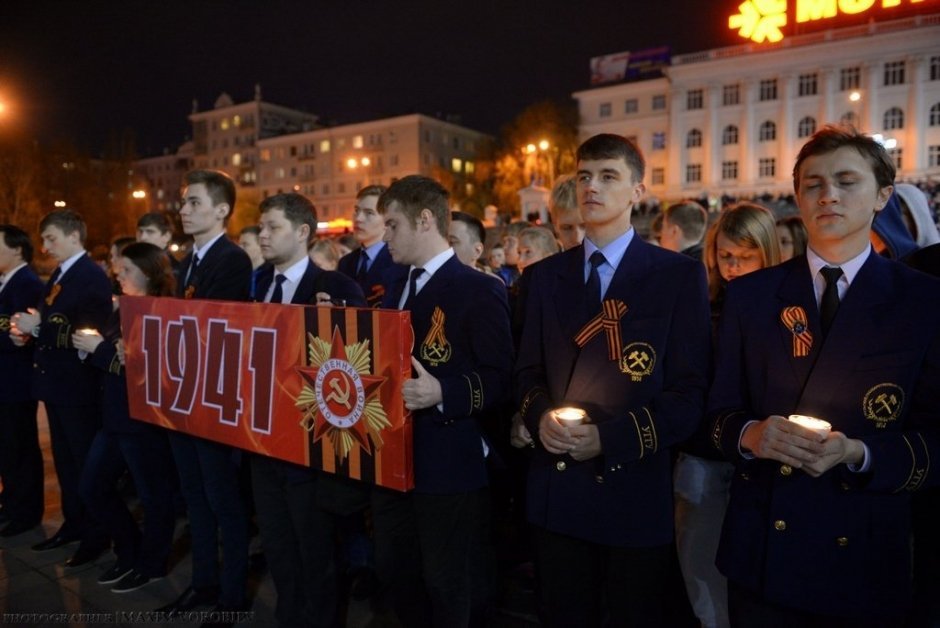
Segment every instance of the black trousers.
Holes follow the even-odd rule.
[[[27,401],[0,403],[0,476],[3,482],[3,492],[0,498],[4,514],[16,523],[37,524],[41,522],[44,509],[44,483],[43,462],[38,438],[37,421],[37,401]]]
[[[391,598],[397,615],[406,628],[433,626],[444,628],[461,628],[469,625],[474,598],[474,577],[481,571],[476,563],[489,539],[482,538],[488,491],[483,489],[458,494],[440,495],[400,493],[388,489],[374,488],[372,495],[376,566],[379,577]]]
[[[262,456],[251,456],[251,479],[262,544],[277,594],[276,617],[281,628],[317,627],[330,628],[336,624],[337,596],[337,579],[334,557],[334,517],[317,506],[317,476],[311,471],[302,480],[297,472],[291,473],[289,463]]]
[[[547,626],[562,628],[576,628],[606,625],[614,627],[648,626],[652,628],[666,625],[671,551],[671,545],[634,548],[610,547],[540,529],[536,530],[541,600]]]

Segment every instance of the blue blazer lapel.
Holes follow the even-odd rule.
[[[821,347],[818,357],[804,389],[798,410],[811,415],[814,409],[828,404],[831,397],[842,389],[841,382],[852,370],[846,366],[858,364],[865,352],[867,345],[864,340],[868,335],[880,333],[881,329],[878,315],[880,306],[895,300],[888,265],[892,263],[872,252],[854,280],[841,303],[829,333]]]
[[[274,270],[273,266],[268,266],[258,275],[255,289],[254,300],[258,302],[263,302],[268,291],[273,280]]]
[[[314,264],[309,262],[295,292],[291,302],[295,304],[311,304],[315,303],[316,295],[316,278],[323,271]]]
[[[789,271],[782,281],[778,290],[778,309],[771,314],[775,317],[774,323],[778,331],[777,336],[781,349],[788,358],[792,374],[797,383],[797,391],[802,388],[811,372],[820,352],[823,342],[822,330],[811,277],[805,257],[801,257],[798,262],[791,263]],[[805,324],[813,339],[807,355],[801,356],[795,351],[794,328],[796,324],[792,323],[788,326],[783,319],[784,309],[793,307],[802,308],[802,316],[805,316]],[[768,338],[768,342],[776,342],[774,338]]]

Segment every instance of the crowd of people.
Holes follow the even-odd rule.
[[[236,244],[225,233],[237,193],[229,176],[200,169],[186,174],[179,217],[193,247],[180,262],[168,253],[172,223],[156,211],[140,217],[136,238],[115,239],[107,275],[85,252],[85,224],[74,210],[53,210],[40,223],[41,246],[59,264],[45,283],[30,269],[34,250],[30,234],[16,225],[0,225],[0,479],[0,538],[20,535],[43,522],[43,476],[36,422],[38,400],[45,404],[64,522],[35,552],[79,543],[66,566],[85,565],[113,548],[115,561],[97,580],[117,594],[134,591],[166,575],[177,514],[185,512],[191,541],[192,583],[161,611],[247,611],[248,537],[256,526],[277,594],[276,617],[280,626],[342,626],[346,597],[360,591],[407,626],[483,626],[493,624],[500,572],[531,564],[538,622],[548,626],[925,626],[937,621],[940,549],[933,537],[940,515],[931,460],[940,457],[940,282],[940,239],[923,185],[895,184],[895,168],[882,146],[849,128],[824,127],[802,147],[794,167],[795,215],[779,218],[759,202],[736,202],[713,214],[693,199],[667,206],[649,242],[630,222],[644,195],[645,158],[632,142],[617,135],[595,135],[578,147],[576,172],[559,178],[551,194],[551,225],[516,223],[494,232],[472,215],[450,209],[447,192],[436,180],[416,175],[360,190],[354,208],[352,241],[316,237],[316,208],[300,193],[276,194],[260,203],[258,225],[241,230]],[[414,425],[414,490],[399,492],[266,457],[130,418],[119,311],[121,295],[409,310],[414,331],[413,371],[400,393]],[[117,488],[128,472],[144,513],[138,522]]]

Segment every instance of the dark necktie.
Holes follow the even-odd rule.
[[[368,266],[369,258],[367,254],[364,249],[361,253],[359,261],[359,266],[356,277],[357,281],[361,283],[365,278],[368,271]]]
[[[424,268],[413,268],[410,273],[409,282],[409,293],[403,306],[402,309],[407,310],[411,310],[411,305],[416,295],[417,289],[417,280],[424,272]]]
[[[275,285],[269,303],[283,303],[283,292],[282,285],[287,278],[284,274],[279,273],[274,276]]]
[[[49,285],[54,285],[58,281],[62,274],[61,266],[57,266],[51,276],[49,281]]]
[[[199,258],[197,254],[194,253],[192,258],[191,263],[187,272],[185,284],[187,287],[191,284],[194,277],[195,272],[199,262]]]
[[[601,264],[605,263],[607,258],[598,250],[591,254],[589,261],[591,266],[586,285],[586,300],[590,313],[596,312],[601,302],[601,283],[598,268]]]
[[[834,319],[840,303],[837,284],[838,280],[843,274],[842,268],[837,267],[823,267],[820,271],[824,278],[826,283],[825,289],[823,293],[820,305],[820,311],[823,334],[827,335]]]

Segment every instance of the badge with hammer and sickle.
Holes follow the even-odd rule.
[[[655,351],[650,344],[643,342],[632,342],[624,347],[620,364],[620,368],[622,372],[631,376],[632,381],[637,382],[641,381],[643,377],[650,375],[653,371],[655,365],[656,357]]]
[[[445,325],[445,314],[439,307],[435,307],[434,311],[432,315],[431,327],[420,348],[420,357],[434,366],[448,362],[451,357],[452,352],[452,348],[444,333]]]
[[[897,420],[900,416],[905,397],[903,389],[895,383],[881,383],[869,389],[864,396],[862,404],[865,418],[875,422],[877,428],[885,428],[888,422]]]

